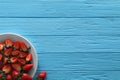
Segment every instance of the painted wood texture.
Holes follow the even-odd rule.
[[[0,0],[0,33],[9,32],[17,33],[25,37],[31,41],[35,47],[36,48],[39,60],[39,63],[36,75],[41,71],[47,71],[47,79],[45,80],[120,80],[120,48],[119,50],[120,44],[120,26],[119,28],[120,22],[120,4],[119,6],[120,0],[115,0],[117,1],[112,0],[106,1],[108,0],[70,0],[72,1],[65,0],[30,0],[19,0],[21,1],[15,0],[14,1],[4,0],[5,1]],[[35,80],[35,76],[34,79]]]
[[[0,4],[0,9],[1,9],[0,13],[0,17],[9,18],[7,17],[14,18],[16,17],[21,18],[25,18],[23,17],[30,18],[34,18],[32,17],[39,18],[46,18],[50,17],[61,18],[59,17],[68,18],[73,18],[77,17],[75,18],[82,17],[84,18],[91,17],[89,18],[94,17],[103,17],[101,18],[110,17],[120,17],[120,10],[119,12],[120,4],[119,6],[120,1],[114,2],[114,4],[112,3],[114,1],[111,2],[107,1],[107,2],[105,1],[103,2],[95,0],[93,1],[88,0],[85,2],[82,1],[82,2],[78,0],[79,1],[33,1],[35,2],[31,1],[17,1],[19,2],[13,1],[14,2],[8,1],[9,2],[5,1],[2,1]],[[94,2],[95,1],[97,2]]]

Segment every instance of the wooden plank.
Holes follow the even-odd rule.
[[[80,71],[118,71],[120,70],[119,66],[120,66],[119,62],[120,64],[120,57],[119,59],[120,53],[106,52],[85,52],[77,53],[79,52],[73,53],[68,52],[70,53],[61,52],[63,53],[39,53],[38,56],[39,63],[38,61],[39,66],[38,64],[38,70],[65,70]]]
[[[119,80],[120,78],[120,73],[119,75],[120,71],[62,71],[56,70],[58,71],[47,71],[48,75],[47,73],[47,80]],[[39,73],[39,71],[36,72]],[[35,78],[34,80],[36,80]]]
[[[120,32],[119,34],[120,29],[119,24],[120,26],[120,19],[118,18],[68,18],[70,19],[66,18],[0,18],[0,33],[9,32],[20,33],[18,34],[25,35],[53,35],[57,36],[62,35],[66,35],[71,36],[69,35],[86,36],[112,36],[110,37],[115,36],[119,36]]]
[[[118,36],[24,36],[27,38],[33,43],[38,51],[42,53],[43,52],[120,52],[120,48],[119,50],[120,44],[120,37]]]
[[[0,3],[23,3],[21,2],[28,3],[34,3],[47,2],[58,2],[58,3],[62,2],[66,2],[71,3],[78,2],[84,4],[112,4],[110,3],[115,4],[116,4],[120,3],[120,1],[118,0],[114,0],[116,1],[112,0],[107,1],[105,0],[69,0],[71,1],[67,0],[24,0],[26,1],[22,0],[11,0],[13,1],[7,0],[2,1],[4,0],[0,0]]]
[[[55,1],[47,2],[48,1],[34,2],[25,2],[27,3],[19,2],[19,1],[15,3],[14,2],[12,3],[8,2],[8,3],[6,2],[0,3],[0,17],[9,18],[7,17],[12,17],[17,18],[15,17],[22,18],[26,17],[30,18],[32,17],[36,18],[40,17],[44,18],[48,17],[59,18],[64,17],[62,18],[80,17],[86,18],[87,17],[93,18],[98,17],[120,17],[120,4],[119,6],[120,1],[117,1],[116,4],[94,4],[82,3],[77,1],[73,2],[74,1],[70,2],[66,1],[65,2],[63,1],[59,2]]]

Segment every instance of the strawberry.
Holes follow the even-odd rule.
[[[7,38],[6,38],[4,42],[6,47],[8,47],[6,48],[12,47],[13,43],[11,39]]]
[[[11,63],[16,63],[17,61],[17,57],[11,57],[10,59]]]
[[[21,40],[20,45],[20,49],[25,52],[28,50],[28,49],[27,45],[23,42]]]
[[[19,76],[19,72],[14,70],[13,72],[12,70],[12,78],[17,78],[15,77]]]
[[[32,59],[32,54],[30,52],[26,57],[26,61],[31,61]]]
[[[32,54],[30,53],[28,53],[30,48],[28,48],[28,46],[22,41],[18,41],[12,42],[12,40],[8,38],[7,37],[4,41],[4,43],[2,42],[0,42],[0,65],[1,63],[0,68],[0,80],[2,79],[3,80],[32,80],[32,77],[27,73],[32,67],[33,69],[33,64],[31,64],[32,56]]]
[[[20,47],[20,42],[19,41],[15,41],[13,44],[13,48],[15,49],[19,49]]]
[[[1,70],[4,65],[0,65],[0,70]]]
[[[10,73],[11,69],[11,66],[7,64],[8,65],[4,65],[2,69],[2,71],[4,71],[6,73]]]
[[[0,56],[0,61],[1,61],[3,57],[1,53]]]
[[[44,80],[46,76],[46,72],[44,71],[45,72],[40,72],[38,75],[38,79],[43,80]]]
[[[23,73],[21,79],[22,80],[32,80],[32,78],[29,74],[25,73]]]
[[[17,70],[15,71],[20,71],[21,69],[21,65],[17,63],[13,63],[15,64],[12,64],[13,69]]]
[[[15,56],[19,56],[17,55],[21,52],[17,50],[13,50],[15,51],[12,51],[12,55]]]
[[[22,64],[23,65],[27,62],[23,59],[18,59],[18,62]]]
[[[0,80],[2,78],[3,74],[1,72],[0,75]]]
[[[3,63],[4,65],[7,64],[8,60],[8,58],[4,57],[3,59]]]
[[[12,80],[12,76],[9,74],[6,76],[6,80]]]
[[[4,50],[4,55],[7,56],[11,55],[12,49],[13,48],[9,48],[9,49]]]
[[[23,70],[28,71],[33,67],[33,64],[26,64],[23,66]]]
[[[4,46],[1,41],[0,43],[0,51],[3,50]]]
[[[27,53],[23,52],[22,51],[19,55],[20,58],[25,58],[27,55]]]

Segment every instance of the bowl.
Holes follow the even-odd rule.
[[[31,62],[34,66],[33,67],[29,72],[29,73],[33,78],[35,74],[37,69],[38,61],[37,54],[35,49],[31,42],[22,36],[14,33],[2,33],[4,34],[0,34],[0,41],[3,41],[7,38],[9,38],[13,41],[18,40],[23,41],[26,45],[31,47],[30,52],[31,54],[32,52],[32,57],[33,57]]]

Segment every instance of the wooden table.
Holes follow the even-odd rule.
[[[43,71],[47,71],[47,79],[45,80],[120,80],[120,0],[70,0],[72,1],[64,0],[0,0],[0,33],[10,32],[15,33],[17,33],[25,37],[31,41],[35,47],[36,48],[39,60],[39,63],[36,76],[38,72]]]

